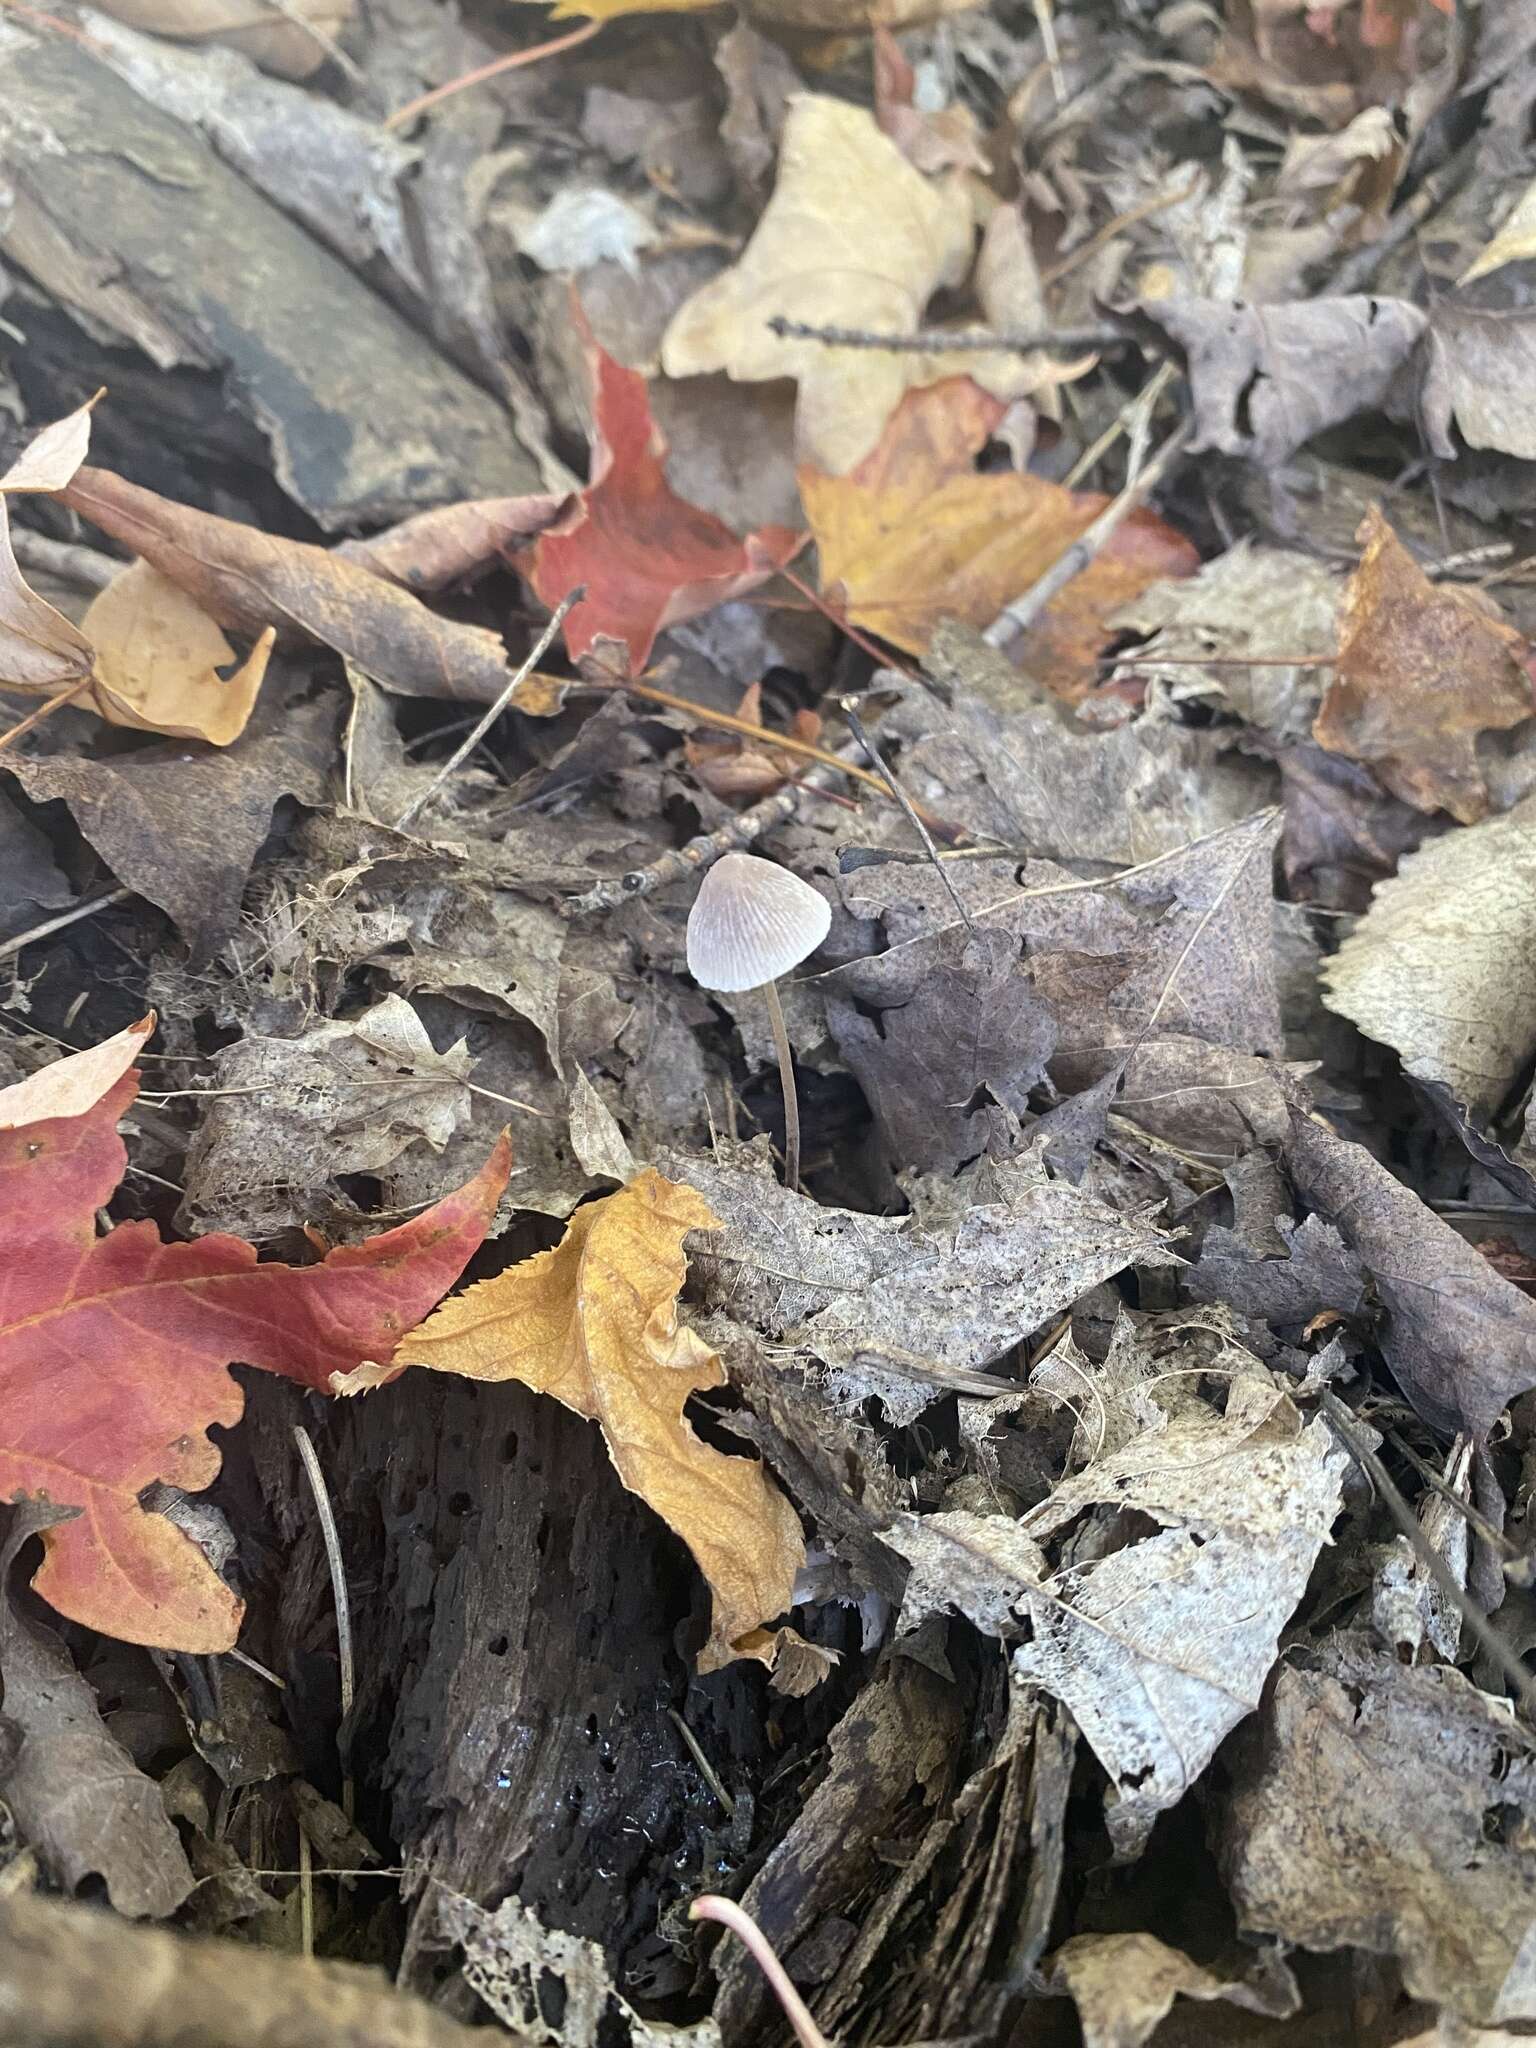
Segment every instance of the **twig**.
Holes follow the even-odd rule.
[[[486,710],[436,775],[399,816],[393,829],[404,831],[442,786],[474,751],[511,702],[518,688],[534,670],[572,608],[586,596],[586,586],[578,585],[560,601],[528,655],[493,703]]]
[[[13,957],[27,946],[92,915],[97,911],[128,899],[133,892],[123,886],[80,904],[54,918],[0,943],[0,961]]]
[[[1353,1412],[1326,1386],[1318,1392],[1325,1416],[1350,1455],[1372,1481],[1419,1560],[1517,1694],[1528,1715],[1536,1720],[1536,1681],[1495,1630],[1486,1615],[1472,1602],[1426,1534],[1379,1458],[1355,1433]]]
[[[446,98],[510,71],[527,66],[592,39],[603,25],[602,20],[589,20],[564,36],[528,49],[510,53],[442,85],[414,100],[387,117],[383,124],[386,130],[398,128]]]
[[[94,677],[89,674],[52,696],[0,735],[0,751],[4,751],[59,710],[82,695],[92,684]]]
[[[1065,105],[1069,97],[1053,15],[1051,0],[1033,0],[1033,9],[1043,44],[1054,96],[1058,111]]]
[[[1113,218],[1058,261],[1042,270],[1041,283],[1048,286],[1057,282],[1081,263],[1092,257],[1127,228],[1194,197],[1202,181],[1198,170],[1186,186],[1170,194],[1157,194]]]
[[[726,1789],[693,1732],[678,1709],[670,1708],[669,1715],[685,1742],[701,1774],[728,1818],[735,1818],[736,1800]]]
[[[305,34],[346,76],[354,86],[361,85],[365,77],[359,67],[334,38],[302,12],[293,0],[264,0],[272,10]]]
[[[926,855],[935,868],[950,899],[968,929],[975,932],[970,914],[949,872],[940,859],[938,850],[917,808],[870,737],[857,713],[857,698],[851,694],[841,697],[840,704],[854,737],[863,748],[873,766],[885,780],[891,795],[900,806],[919,837]]]
[[[625,680],[613,685],[637,697],[696,717],[702,723],[752,739],[764,747],[796,754],[848,775],[884,798],[890,793],[886,784],[879,778],[827,748],[770,729],[735,715],[717,711],[686,698],[642,682]]]
[[[1524,1553],[1502,1531],[1498,1530],[1469,1502],[1463,1499],[1451,1484],[1411,1447],[1398,1430],[1382,1424],[1384,1435],[1413,1468],[1424,1483],[1457,1511],[1482,1541],[1509,1561],[1520,1559]]]
[[[1166,360],[1144,388],[1117,415],[1109,426],[1077,461],[1062,480],[1065,488],[1075,488],[1132,423],[1149,416],[1151,406],[1161,394],[1176,373],[1176,365]]]
[[[932,328],[907,335],[803,322],[776,315],[766,324],[778,338],[811,340],[828,346],[875,349],[898,353],[971,352],[1009,352],[1032,353],[1043,349],[1126,348],[1150,346],[1155,337],[1133,337],[1107,324],[1031,332],[970,330],[954,334]]]
[[[337,1628],[341,1718],[338,1746],[340,1752],[355,1696],[355,1672],[349,1597],[338,1531],[322,1468],[311,1439],[302,1425],[294,1425],[292,1433],[312,1494],[324,1544],[332,1586]],[[352,1815],[352,1780],[343,1755],[343,1806],[349,1819]]]
[[[58,541],[13,522],[11,529],[12,551],[21,567],[82,589],[98,592],[105,588],[126,565],[121,561],[82,543]]]
[[[847,617],[785,565],[779,570],[780,576],[802,595],[856,646],[873,660],[877,668],[894,667],[915,680],[917,673],[902,656],[886,654],[863,634]]]
[[[988,644],[999,648],[1027,630],[1060,592],[1095,559],[1130,512],[1137,508],[1181,457],[1193,436],[1193,423],[1186,421],[1173,431],[1154,454],[1086,530],[1024,594],[1006,607],[983,635]]]

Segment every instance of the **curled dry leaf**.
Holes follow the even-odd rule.
[[[1476,739],[1481,732],[1511,728],[1536,713],[1536,698],[1527,666],[1529,643],[1464,592],[1431,584],[1376,506],[1358,531],[1365,550],[1341,606],[1339,658],[1313,727],[1314,738],[1327,749],[1368,763],[1391,792],[1423,812],[1443,808],[1465,825],[1481,817],[1488,808],[1488,790],[1477,760]]]
[[[767,323],[775,316],[901,334],[915,333],[932,293],[962,281],[970,262],[974,214],[964,187],[954,178],[930,182],[910,164],[866,110],[818,95],[797,95],[791,100],[783,137],[776,189],[740,262],[705,286],[677,311],[663,340],[662,366],[671,378],[720,372],[745,382],[791,377],[798,381],[797,437],[799,457],[832,474],[842,474],[869,454],[904,391],[945,373],[933,357],[834,348],[772,334]],[[968,359],[963,364],[990,384],[997,370],[1010,397],[1024,390],[1018,358]]]
[[[558,522],[543,532],[516,563],[537,595],[552,608],[580,585],[588,594],[567,616],[563,634],[573,660],[608,641],[617,643],[623,673],[639,674],[659,631],[751,590],[779,569],[802,546],[803,536],[787,527],[767,526],[739,539],[723,522],[673,491],[664,467],[665,444],[653,420],[645,378],[613,360],[586,331],[585,343],[593,384],[591,480]]]
[[[1045,1975],[1070,1993],[1076,2005],[1085,2048],[1143,2048],[1180,1996],[1204,2003],[1219,2000],[1270,2018],[1287,2018],[1298,2010],[1301,1996],[1288,1968],[1272,1950],[1243,1955],[1224,1970],[1204,1967],[1150,1933],[1087,1933],[1070,1938],[1044,1962]]]
[[[0,480],[0,682],[10,689],[48,695],[84,680],[91,672],[92,648],[85,635],[27,584],[16,561],[10,538],[7,498],[12,492],[59,492],[68,484],[88,451],[90,404],[41,430],[26,445]]]
[[[217,671],[238,658],[217,623],[181,588],[141,559],[122,570],[91,604],[81,625],[95,652],[94,700],[109,723],[227,746],[244,731],[260,691],[276,635],[270,625],[258,638],[248,658],[226,680]]]
[[[137,1072],[121,1072],[86,1109],[0,1130],[0,1225],[9,1253],[0,1302],[0,1489],[8,1499],[40,1499],[72,1513],[43,1532],[45,1558],[34,1585],[65,1616],[120,1639],[193,1652],[226,1650],[235,1641],[241,1607],[194,1542],[164,1516],[144,1512],[139,1497],[154,1480],[195,1493],[214,1479],[220,1460],[206,1430],[238,1421],[244,1401],[226,1366],[236,1359],[318,1387],[369,1358],[388,1359],[399,1336],[453,1283],[482,1237],[509,1169],[505,1139],[473,1182],[406,1224],[304,1270],[258,1264],[252,1247],[227,1235],[168,1245],[151,1222],[123,1223],[98,1237],[95,1212],[112,1196],[128,1161],[116,1124],[138,1093]],[[106,1060],[98,1048],[75,1074],[55,1070],[43,1106],[72,1102],[120,1063],[120,1040]]]
[[[499,565],[515,549],[525,544],[557,518],[566,500],[545,492],[517,497],[460,501],[416,514],[367,539],[341,541],[333,552],[413,591],[431,593],[470,581]]]
[[[1463,1110],[1481,1124],[1498,1111],[1536,1053],[1536,798],[1529,798],[1508,813],[1431,841],[1403,858],[1396,876],[1377,883],[1369,910],[1321,969],[1326,1002],[1368,1036],[1398,1051],[1407,1072],[1424,1081],[1445,1083]]]
[[[802,465],[800,489],[819,552],[824,589],[841,594],[850,618],[909,651],[923,652],[942,618],[986,628],[1081,536],[1108,502],[1100,493],[1077,493],[1030,474],[978,474],[976,460],[1007,408],[968,377],[957,377],[905,394],[875,449],[843,476]],[[1139,509],[1123,521],[1108,544],[1047,610],[1016,651],[1024,666],[1064,697],[1080,697],[1098,678],[1091,661],[1101,648],[1106,617],[1157,581],[1193,574],[1199,554],[1185,538],[1150,511]]]
[[[724,1368],[714,1352],[676,1318],[676,1301],[686,1270],[682,1241],[690,1230],[713,1231],[721,1227],[702,1195],[649,1169],[624,1188],[577,1211],[560,1246],[467,1289],[411,1333],[398,1354],[400,1361],[481,1380],[517,1380],[600,1425],[618,1476],[668,1522],[692,1551],[713,1593],[713,1626],[699,1668],[710,1670],[762,1647],[743,1640],[787,1609],[805,1550],[796,1513],[759,1462],[720,1454],[696,1436],[683,1415],[690,1394],[724,1383]]]
[[[1536,254],[1536,180],[1521,193],[1495,234],[1456,280],[1460,288],[1515,261],[1524,261]]]
[[[402,694],[490,702],[502,694],[512,675],[498,634],[437,615],[387,577],[321,547],[280,537],[176,503],[105,470],[86,467],[61,494],[67,504],[137,553],[195,600],[221,625],[257,636],[269,627],[330,647],[388,688]]]
[[[101,0],[106,12],[132,28],[171,38],[218,42],[242,51],[264,69],[290,79],[306,79],[326,61],[336,37],[352,18],[356,0],[288,0],[268,11],[253,10],[245,0]]]

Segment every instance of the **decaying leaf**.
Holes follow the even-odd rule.
[[[173,502],[107,471],[86,467],[61,494],[69,505],[130,548],[195,600],[210,617],[226,627],[258,636],[269,627],[329,646],[386,687],[403,694],[492,702],[504,691],[512,675],[498,634],[435,614],[397,583],[334,551],[276,536]]]
[[[1285,2019],[1300,2008],[1300,1991],[1283,1961],[1271,1950],[1234,1960],[1223,1972],[1196,1964],[1189,1956],[1149,1933],[1092,1934],[1071,1937],[1045,1961],[1047,1976],[1070,1993],[1077,2008],[1085,2048],[1143,2048],[1180,1996],[1204,2003],[1219,2000],[1270,2018]]]
[[[402,1361],[479,1380],[518,1380],[600,1425],[618,1476],[672,1526],[691,1549],[713,1593],[713,1627],[699,1664],[708,1671],[732,1660],[742,1639],[786,1610],[805,1550],[795,1511],[757,1461],[721,1455],[696,1437],[683,1415],[688,1396],[725,1380],[719,1357],[676,1317],[676,1298],[684,1277],[683,1239],[690,1230],[713,1231],[721,1226],[700,1194],[648,1170],[619,1192],[578,1210],[560,1246],[469,1288],[412,1332],[402,1347]]]
[[[565,499],[546,493],[519,497],[462,501],[418,513],[369,538],[339,542],[333,552],[415,592],[437,592],[485,574],[557,519]]]
[[[6,1720],[20,1735],[20,1750],[0,1768],[0,1792],[23,1841],[35,1847],[47,1874],[69,1892],[93,1874],[101,1875],[117,1914],[163,1918],[178,1909],[193,1888],[193,1875],[156,1783],[142,1772],[104,1724],[93,1690],[76,1670],[65,1644],[54,1632],[22,1616],[9,1592],[19,1549],[61,1512],[26,1504],[13,1512],[9,1537],[0,1558],[0,1665]]]
[[[0,681],[13,690],[50,694],[82,681],[91,673],[92,648],[84,634],[28,585],[15,559],[9,532],[8,496],[14,492],[62,490],[82,462],[88,446],[90,408],[86,406],[41,430],[24,448],[0,480]]]
[[[1108,501],[1096,493],[1076,493],[1026,473],[979,474],[975,460],[1007,409],[967,375],[906,392],[874,449],[841,476],[806,464],[799,470],[802,499],[817,543],[824,588],[841,597],[851,618],[905,649],[922,652],[942,617],[983,628],[1037,580],[1089,526]],[[1199,558],[1192,545],[1153,513],[1140,509],[1120,525],[1110,542],[1068,586],[1015,651],[1021,663],[1063,696],[1079,696],[1098,679],[1091,660],[1100,651],[1106,616],[1154,582],[1193,573]]]
[[[391,993],[355,1019],[327,1021],[298,1037],[252,1036],[241,1039],[217,1056],[215,1092],[188,1155],[185,1177],[188,1214],[202,1227],[228,1228],[253,1237],[272,1234],[290,1223],[295,1195],[301,1214],[343,1174],[381,1174],[417,1142],[439,1151],[471,1118],[471,1098],[465,1084],[473,1064],[463,1045],[438,1054],[412,1005]]]
[[[1513,261],[1525,261],[1536,254],[1536,182],[1532,182],[1519,196],[1497,231],[1456,281],[1459,289]]]
[[[1397,874],[1378,883],[1368,911],[1322,968],[1325,1000],[1369,1037],[1397,1050],[1408,1072],[1422,1080],[1444,1082],[1463,1109],[1480,1125],[1501,1108],[1536,1051],[1536,798],[1529,798],[1504,815],[1440,837],[1404,857]]]
[[[10,1249],[0,1310],[0,1488],[8,1498],[40,1500],[74,1513],[44,1531],[45,1559],[34,1585],[65,1616],[121,1639],[200,1653],[228,1648],[235,1640],[241,1604],[212,1570],[200,1548],[167,1517],[145,1512],[139,1497],[154,1480],[195,1493],[215,1477],[220,1460],[207,1428],[237,1422],[244,1400],[226,1366],[235,1359],[320,1387],[369,1358],[388,1359],[399,1337],[454,1281],[483,1235],[509,1167],[505,1140],[476,1180],[424,1215],[308,1269],[258,1264],[252,1247],[230,1236],[163,1244],[153,1222],[124,1223],[98,1237],[95,1216],[123,1176],[128,1155],[115,1126],[138,1092],[138,1075],[130,1069],[83,1112],[6,1128],[11,1111],[0,1093],[0,1228]],[[104,1063],[85,1055],[93,1083]]]
[[[1455,587],[1432,585],[1376,507],[1358,532],[1364,551],[1342,602],[1338,661],[1312,730],[1315,738],[1328,749],[1368,763],[1390,791],[1422,811],[1447,810],[1465,825],[1483,816],[1489,794],[1475,754],[1478,733],[1511,728],[1536,714],[1536,697],[1525,661],[1530,651],[1523,637]]]
[[[803,536],[785,527],[765,527],[741,540],[716,517],[680,497],[669,484],[663,462],[665,445],[652,417],[644,376],[617,363],[587,334],[586,350],[594,385],[591,480],[559,521],[542,532],[517,562],[535,592],[551,609],[578,586],[588,593],[567,616],[564,629],[567,648],[574,659],[607,641],[617,642],[622,673],[638,675],[660,630],[753,589],[779,568],[800,548]]]
[[[950,1510],[927,1515],[901,1514],[882,1533],[882,1541],[907,1559],[911,1568],[902,1602],[901,1627],[904,1634],[915,1630],[933,1613],[958,1612],[984,1632],[1015,1641],[1026,1629],[1018,1609],[1029,1587],[1041,1584],[1049,1571],[1044,1552],[1019,1524],[1002,1515]]]
[[[226,679],[216,672],[238,658],[219,627],[186,592],[147,563],[139,560],[121,571],[90,605],[81,627],[95,651],[95,700],[110,723],[227,745],[243,732],[261,690],[276,631],[268,626],[238,670]]]
[[[1429,330],[1428,355],[1420,403],[1426,437],[1434,453],[1449,460],[1457,452],[1450,431],[1453,421],[1471,447],[1500,450],[1525,461],[1536,459],[1536,424],[1521,398],[1536,370],[1536,317],[1529,311],[1486,311],[1445,301],[1434,309]]]
[[[1303,1948],[1328,1951],[1351,1947],[1397,1956],[1408,1991],[1475,2025],[1536,2019],[1529,1961],[1529,1932],[1536,1915],[1536,1868],[1528,1846],[1536,1801],[1536,1757],[1531,1736],[1504,1699],[1484,1694],[1453,1668],[1405,1664],[1366,1638],[1344,1634],[1280,1669],[1261,1722],[1241,1737],[1222,1831],[1221,1856],[1241,1926]]]
[[[1536,1384],[1536,1305],[1366,1150],[1339,1137],[1316,1115],[1293,1103],[1285,1163],[1307,1203],[1335,1224],[1364,1263],[1385,1313],[1378,1341],[1395,1378],[1419,1415],[1437,1430],[1485,1436],[1511,1398]]]
[[[326,62],[337,36],[353,15],[355,0],[284,0],[283,7],[255,16],[244,0],[101,0],[106,12],[133,28],[173,38],[217,41],[242,50],[264,69],[295,80],[308,77]]]
[[[1410,356],[1425,328],[1425,315],[1405,300],[1338,296],[1259,306],[1195,298],[1142,302],[1128,318],[1133,332],[1144,323],[1180,353],[1190,378],[1197,434],[1194,445],[1275,467],[1319,432],[1363,411],[1385,409],[1397,394]]]
[[[800,94],[790,100],[774,193],[739,264],[699,290],[674,316],[663,341],[662,366],[671,378],[723,371],[742,382],[793,377],[798,383],[797,439],[799,459],[840,476],[871,452],[904,391],[962,367],[990,388],[1014,397],[1029,387],[1030,373],[1017,357],[950,359],[834,348],[772,334],[768,324],[774,317],[898,334],[914,333],[935,290],[960,283],[969,265],[973,232],[971,202],[955,176],[930,182],[910,164],[866,110],[824,96]]]
[[[1048,1550],[1096,1511],[1149,1516],[1158,1530],[1079,1565],[1067,1554],[1039,1584],[1025,1588],[1020,1606],[1034,1633],[1013,1655],[1016,1677],[1042,1685],[1065,1703],[1112,1780],[1107,1826],[1122,1855],[1140,1851],[1157,1814],[1180,1800],[1230,1731],[1257,1706],[1282,1628],[1295,1609],[1340,1507],[1348,1457],[1321,1418],[1304,1424],[1289,1396],[1253,1363],[1232,1378],[1224,1412],[1168,1400],[1166,1428],[1150,1430],[1064,1483],[1020,1522],[1020,1531]]]

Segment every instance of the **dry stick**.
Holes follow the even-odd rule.
[[[1184,452],[1193,436],[1193,424],[1187,421],[1179,426],[1086,530],[1026,593],[1006,607],[983,635],[988,644],[1000,648],[1033,624],[1060,591],[1095,559],[1130,512],[1138,507]]]
[[[13,957],[27,946],[92,915],[97,911],[128,899],[133,892],[125,887],[119,887],[72,909],[0,944],[0,962]]]
[[[1172,361],[1165,361],[1144,388],[1134,396],[1099,437],[1077,460],[1062,480],[1065,488],[1075,488],[1123,433],[1150,415],[1150,410],[1177,372]]]
[[[1039,331],[973,330],[953,334],[931,328],[907,335],[803,322],[777,315],[766,323],[778,338],[811,340],[829,346],[874,349],[897,353],[970,352],[1034,352],[1043,349],[1147,348],[1154,338],[1133,337],[1108,324]]]
[[[311,1439],[302,1425],[293,1425],[292,1434],[309,1484],[321,1529],[331,1580],[337,1627],[341,1716],[338,1745],[339,1754],[355,1695],[355,1673],[349,1598],[338,1531],[322,1468]],[[349,1819],[353,1816],[353,1781],[343,1754],[343,1808]]]
[[[1201,181],[1198,170],[1186,186],[1172,193],[1154,195],[1110,220],[1066,255],[1040,273],[1040,284],[1048,286],[1057,282],[1080,264],[1095,255],[1129,227],[1193,198]]]
[[[19,566],[79,588],[100,592],[126,567],[123,562],[81,543],[58,541],[13,522],[10,530],[13,552]]]
[[[1378,1457],[1355,1433],[1355,1415],[1329,1388],[1318,1390],[1325,1416],[1349,1454],[1373,1482],[1418,1559],[1508,1681],[1514,1687],[1529,1716],[1536,1720],[1536,1681],[1460,1585],[1448,1565],[1424,1533],[1423,1528]]]
[[[694,1733],[676,1708],[668,1708],[669,1715],[685,1742],[698,1768],[728,1819],[735,1817],[736,1801],[723,1784]]]
[[[77,698],[90,687],[94,679],[93,675],[87,675],[54,695],[0,735],[0,751],[4,751],[60,709]]]
[[[885,780],[891,795],[901,807],[920,839],[927,857],[934,866],[946,891],[968,930],[975,930],[968,910],[951,876],[940,860],[939,852],[918,810],[873,742],[857,713],[857,699],[852,694],[841,697],[840,704],[854,737],[864,749],[872,764]]]
[[[1509,1563],[1522,1559],[1524,1554],[1520,1548],[1482,1516],[1472,1504],[1461,1497],[1447,1480],[1405,1440],[1399,1431],[1382,1424],[1384,1435],[1413,1468],[1424,1483],[1457,1511],[1476,1535]]]
[[[839,771],[864,784],[883,797],[889,794],[888,786],[877,776],[848,761],[832,750],[772,730],[735,715],[716,711],[686,698],[645,683],[625,680],[615,686],[641,699],[695,716],[702,722],[757,741],[766,747],[793,753]]]
[[[561,600],[523,663],[426,788],[409,804],[396,821],[394,829],[401,832],[411,823],[440,788],[475,750],[511,702],[517,689],[533,671],[571,610],[586,594],[585,585],[578,585]]]
[[[449,97],[510,71],[527,66],[592,39],[603,25],[600,20],[591,20],[562,37],[529,49],[510,53],[432,90],[394,112],[382,124],[387,131],[396,128]]]

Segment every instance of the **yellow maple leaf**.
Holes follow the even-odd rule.
[[[974,460],[1002,418],[1003,404],[964,376],[906,393],[874,451],[846,475],[830,475],[806,464],[798,472],[802,501],[819,550],[823,589],[839,585],[849,618],[905,650],[922,653],[941,618],[955,618],[984,630],[1012,599],[1024,593],[1089,526],[1108,500],[1023,473],[978,474]],[[1092,685],[1104,618],[1156,580],[1193,574],[1199,557],[1190,543],[1150,511],[1138,510],[1123,522],[1107,546],[1065,589],[1027,636],[1017,658],[1060,696],[1076,698]]]
[[[772,1640],[760,1628],[787,1609],[805,1548],[796,1512],[758,1460],[721,1454],[696,1436],[683,1415],[688,1395],[725,1381],[719,1356],[677,1319],[676,1301],[687,1268],[682,1245],[689,1230],[721,1228],[702,1196],[648,1168],[618,1192],[577,1210],[560,1245],[450,1299],[401,1343],[395,1360],[485,1381],[517,1380],[600,1425],[617,1474],[687,1543],[712,1590],[712,1633],[698,1663],[710,1671],[741,1655],[772,1659]]]

